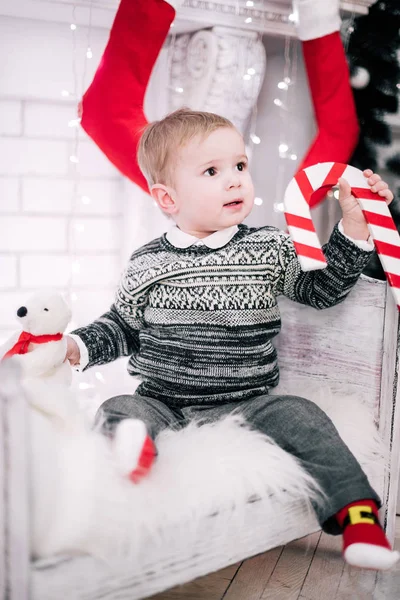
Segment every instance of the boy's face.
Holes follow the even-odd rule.
[[[254,203],[254,188],[248,168],[248,161],[242,136],[234,128],[224,127],[216,130],[204,138],[197,136],[191,140],[183,147],[179,149],[176,166],[173,173],[173,184],[169,189],[174,208],[169,212],[181,230],[199,237],[204,237],[216,231],[241,223],[251,211]]]

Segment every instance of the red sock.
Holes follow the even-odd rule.
[[[373,500],[367,499],[354,502],[349,504],[336,513],[336,517],[339,524],[343,529],[343,553],[350,544],[358,543],[369,544],[375,546],[380,546],[391,550],[391,547],[387,539],[384,531],[379,522],[378,515],[378,508],[376,504]]]

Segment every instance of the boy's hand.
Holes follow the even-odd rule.
[[[365,218],[356,198],[351,193],[351,188],[347,181],[343,178],[339,178],[339,202],[342,210],[343,218],[342,222],[344,233],[353,239],[358,240],[367,240],[370,234],[368,228]],[[370,186],[372,191],[377,193],[384,198],[388,206],[394,198],[393,194],[388,187],[388,184],[381,179],[380,175],[374,174],[372,170],[368,169],[363,171],[363,175],[367,178],[367,181]]]
[[[80,351],[78,346],[75,340],[71,337],[67,335],[66,337],[67,343],[67,349],[66,356],[64,361],[69,360],[71,366],[75,366],[80,364]]]

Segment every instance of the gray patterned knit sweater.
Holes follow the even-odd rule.
[[[321,309],[343,301],[371,257],[370,252],[362,250],[341,234],[336,225],[324,250],[328,263],[327,269],[307,272],[301,270],[291,239],[288,235],[272,227],[250,228],[241,224],[235,236],[222,248],[212,249],[202,244],[180,249],[170,244],[165,235],[140,248],[133,254],[125,271],[110,310],[90,325],[73,331],[84,341],[89,353],[88,367],[109,362],[123,356],[129,356],[128,372],[143,379],[136,393],[165,401],[171,406],[180,407],[191,404],[237,401],[265,393],[278,383],[279,373],[276,352],[271,340],[279,333],[281,322],[276,296],[283,294],[291,299]]]

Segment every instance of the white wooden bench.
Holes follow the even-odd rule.
[[[247,503],[239,523],[229,519],[229,527],[222,515],[205,515],[201,527],[197,528],[190,546],[180,547],[172,526],[166,522],[163,533],[166,544],[157,548],[146,548],[148,559],[141,564],[130,564],[124,572],[116,573],[106,567],[104,563],[90,556],[64,557],[60,560],[30,561],[30,528],[29,461],[36,459],[28,454],[28,429],[27,404],[16,379],[3,365],[1,372],[0,439],[0,597],[9,600],[108,599],[133,600],[145,597],[187,581],[308,534],[318,529],[317,521],[300,502],[291,502],[282,507],[281,513],[272,518],[266,514],[262,501]],[[283,383],[306,376],[312,381],[327,383],[336,398],[354,392],[375,408],[376,423],[387,452],[387,464],[381,466],[377,484],[384,501],[382,513],[389,538],[393,540],[399,464],[399,380],[399,322],[396,308],[385,283],[363,277],[343,304],[321,312],[284,300],[280,301],[283,325],[278,344]]]

